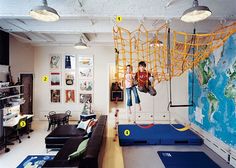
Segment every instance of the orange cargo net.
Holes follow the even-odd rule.
[[[168,34],[168,25],[166,24],[155,30],[147,30],[142,24],[135,31],[131,32],[126,29],[119,27],[114,27],[113,30],[114,45],[116,50],[116,80],[121,82],[124,78],[124,76],[126,69],[126,65],[130,64],[133,66],[133,70],[137,72],[138,70],[138,62],[145,61],[147,65],[148,72],[152,74],[158,82],[166,81],[174,77],[179,76],[189,69],[197,65],[201,61],[210,56],[212,52],[224,44],[224,43],[232,34],[236,32],[236,23],[231,24],[208,34],[191,34],[183,32],[178,32],[174,31],[170,33],[172,34],[170,41],[170,57],[168,57],[168,50],[167,46]],[[192,51],[194,47],[194,54]]]

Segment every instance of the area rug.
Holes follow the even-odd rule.
[[[212,159],[203,152],[199,152],[179,151],[159,151],[157,152],[165,167],[166,168],[220,168],[220,166],[215,163]]]
[[[41,168],[47,160],[51,160],[55,157],[51,155],[28,155],[21,163],[18,167],[17,165],[17,168]]]

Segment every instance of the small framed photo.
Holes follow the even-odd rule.
[[[75,103],[75,90],[65,90],[65,103]]]
[[[82,79],[87,78],[93,78],[93,68],[91,67],[80,67],[79,70],[79,78],[84,78]]]
[[[87,102],[92,103],[92,94],[82,94],[84,93],[80,94],[79,98],[79,102],[82,103],[83,103]]]
[[[79,61],[78,59],[79,65],[79,67],[84,66],[93,66],[93,57],[83,56],[79,56]]]
[[[51,86],[60,86],[61,82],[61,74],[58,72],[51,72],[51,78],[50,76],[51,82]]]
[[[60,56],[55,54],[56,55],[51,54],[49,57],[49,60],[50,70],[60,70],[61,68],[61,57]]]
[[[75,72],[65,72],[65,85],[68,86],[74,86],[75,84]]]
[[[79,83],[79,90],[82,91],[92,91],[93,89],[93,81],[91,80],[80,80]]]
[[[76,66],[76,60],[74,59],[76,59],[74,55],[65,55],[64,60],[64,68],[70,70],[75,70]]]
[[[60,89],[51,89],[50,91],[51,97],[50,95],[51,99],[51,103],[60,103],[61,101],[61,93]]]

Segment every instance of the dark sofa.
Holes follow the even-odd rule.
[[[43,167],[47,168],[48,167],[67,167],[88,168],[100,168],[102,164],[102,160],[104,152],[105,142],[107,116],[103,115],[99,117],[99,118],[96,125],[93,130],[92,134],[88,142],[88,144],[86,150],[82,156],[73,160],[68,160],[68,156],[75,151],[84,138],[80,136],[81,134],[78,136],[72,136],[66,140],[61,138],[60,137],[60,142],[65,142],[65,143],[61,149],[57,154],[54,159],[46,162]],[[68,131],[66,134],[68,135]],[[69,136],[64,136],[67,137]]]

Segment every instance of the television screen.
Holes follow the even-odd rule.
[[[0,65],[9,65],[9,33],[7,33],[3,31],[0,30]]]

